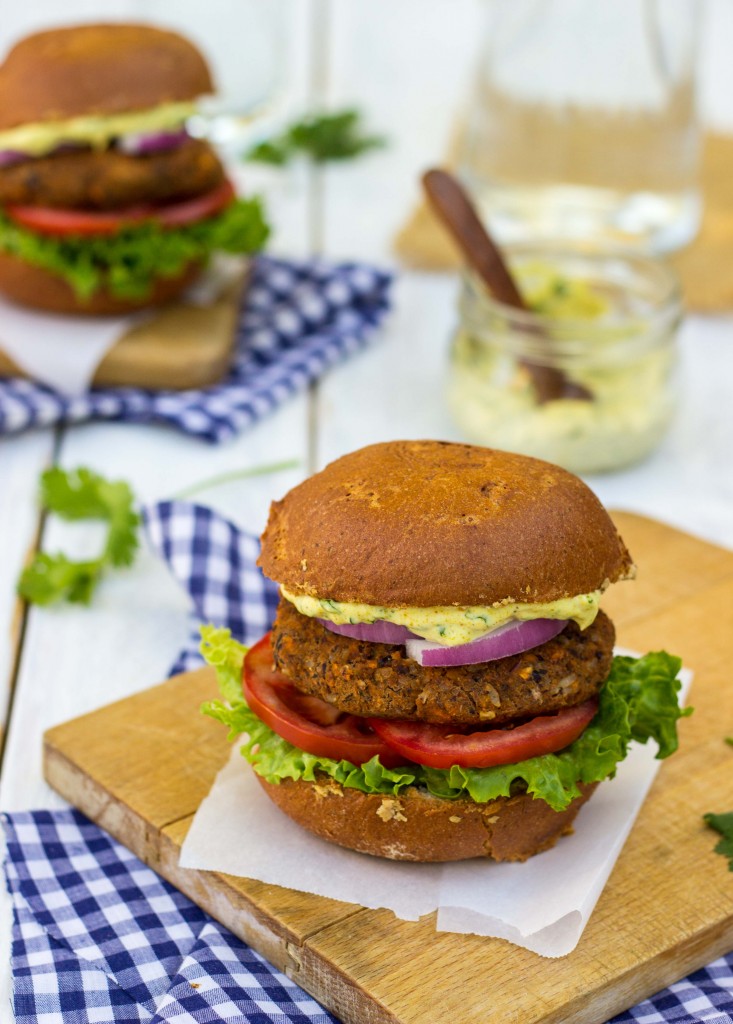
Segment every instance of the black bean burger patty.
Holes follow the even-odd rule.
[[[303,616],[286,599],[281,599],[271,638],[276,666],[300,689],[328,701],[341,710],[357,715],[442,723],[494,723],[549,712],[580,703],[597,694],[609,674],[616,631],[610,619],[600,611],[594,623],[583,631],[571,621],[557,637],[522,654],[478,665],[446,668],[422,667],[407,656],[403,647],[355,640],[331,632],[316,619]]]
[[[142,156],[132,156],[115,149],[68,152],[30,159],[0,170],[0,204],[35,205],[75,209],[117,209],[140,203],[183,199],[199,195],[212,190],[223,181],[224,172],[220,161],[208,143],[192,139],[171,150]]]

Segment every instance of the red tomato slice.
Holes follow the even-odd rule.
[[[175,203],[161,205],[143,204],[112,211],[88,211],[24,205],[9,205],[4,210],[13,221],[41,234],[60,237],[69,236],[110,236],[118,233],[127,227],[134,226],[147,221],[154,221],[164,227],[180,227],[203,220],[218,213],[233,201],[235,194],[231,181],[225,180],[215,189],[201,196]]]
[[[118,233],[125,227],[138,224],[151,218],[154,208],[150,205],[143,205],[127,208],[123,211],[111,211],[97,212],[35,206],[8,205],[4,210],[12,220],[21,225],[41,234],[60,237],[69,236],[110,236]]]
[[[243,692],[248,704],[258,717],[281,737],[301,749],[314,755],[346,760],[358,766],[378,755],[384,767],[395,767],[405,764],[405,758],[394,751],[372,730],[365,719],[342,713],[320,698],[302,693],[283,675],[274,668],[269,632],[245,655],[243,675]]]
[[[206,194],[175,203],[158,206],[155,210],[153,216],[156,221],[166,227],[176,227],[183,226],[203,220],[216,214],[231,204],[235,197],[234,188],[230,181],[225,179],[217,188]]]
[[[374,731],[396,751],[410,760],[428,767],[448,768],[454,765],[465,767],[487,767],[515,763],[533,757],[563,749],[579,736],[595,715],[598,705],[597,699],[593,698],[578,706],[564,709],[552,714],[539,716],[517,726],[462,733],[460,727],[407,721],[393,721],[373,718],[367,719]]]

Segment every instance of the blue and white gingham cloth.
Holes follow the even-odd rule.
[[[8,858],[6,869],[14,906],[12,963],[17,1024],[72,1024],[221,1022],[260,1024],[325,1024],[336,1021],[295,985],[76,811],[11,814],[6,819]],[[259,639],[272,620],[277,600],[276,588],[256,568],[258,541],[208,508],[176,500],[144,507],[143,518],[150,543],[192,597],[192,636],[173,669],[199,665],[197,627],[206,620],[228,628],[246,644]],[[733,957],[731,953],[613,1019],[612,1024],[733,1024]]]
[[[5,817],[8,851],[6,870],[14,911],[12,962],[16,1024],[177,1024],[223,1022],[242,1024],[333,1024],[336,1020],[296,985],[143,864],[136,857],[76,811],[14,813]]]
[[[200,667],[204,662],[199,650],[201,624],[210,623],[229,628],[233,636],[248,646],[258,641],[272,625],[279,598],[278,586],[263,575],[256,563],[260,548],[258,538],[243,531],[210,508],[176,499],[142,507],[142,517],[149,543],[155,553],[167,563],[172,574],[187,591],[191,600],[189,641],[170,670],[171,675]]]
[[[297,262],[261,256],[254,261],[251,283],[244,298],[238,325],[235,358],[228,376],[219,384],[205,389],[182,391],[149,391],[137,388],[98,388],[76,398],[66,397],[44,385],[21,379],[0,380],[0,434],[18,433],[33,427],[76,423],[92,419],[164,424],[211,443],[218,443],[232,438],[322,375],[327,369],[369,344],[389,307],[391,274],[356,262],[335,264],[316,259]]]

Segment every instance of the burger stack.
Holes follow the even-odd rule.
[[[211,662],[241,674],[241,685],[225,681],[225,701],[212,702],[204,710],[246,737],[242,751],[269,797],[299,824],[325,839],[361,852],[398,860],[442,861],[481,857],[520,861],[549,847],[572,828],[576,814],[601,780],[613,776],[631,741],[656,740],[661,758],[675,750],[679,660],[661,652],[638,659],[613,657],[614,626],[598,604],[609,584],[634,576],[633,561],[607,513],[585,483],[557,466],[521,456],[467,445],[415,441],[374,445],[339,459],[274,503],[262,541],[261,567],[280,585],[281,599],[273,630],[247,653],[223,631],[207,631],[205,648]]]
[[[182,292],[193,281],[214,252],[247,253],[259,250],[268,234],[259,201],[239,199],[209,143],[191,136],[187,128],[199,97],[215,90],[208,66],[196,47],[178,34],[143,24],[93,24],[42,31],[17,42],[0,67],[0,292],[18,304],[60,313],[117,314],[165,302]]]

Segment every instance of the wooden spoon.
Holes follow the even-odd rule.
[[[531,313],[520,292],[499,249],[483,224],[466,192],[456,178],[444,170],[432,169],[423,174],[422,183],[431,205],[457,244],[467,263],[474,269],[495,299],[507,306]],[[568,380],[562,371],[554,367],[522,359],[522,364],[530,374],[538,403],[543,404],[561,398],[591,400],[592,394],[584,387]],[[552,340],[538,327],[537,333],[550,347]]]

